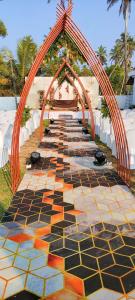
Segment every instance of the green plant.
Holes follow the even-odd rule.
[[[44,128],[48,127],[49,125],[49,120],[47,119],[43,121],[43,124]]]
[[[27,107],[24,107],[26,108],[24,109],[22,118],[21,127],[24,127],[26,123],[31,117],[31,112],[30,114],[31,108]]]
[[[110,114],[109,109],[105,100],[106,99],[102,99],[101,106],[101,113],[103,118],[109,118],[107,117],[111,118]]]
[[[5,37],[7,34],[7,30],[5,25],[1,19],[0,21],[0,35],[1,37]]]

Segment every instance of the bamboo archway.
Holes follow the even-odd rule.
[[[105,99],[109,109],[113,126],[116,145],[117,157],[117,166],[118,172],[125,182],[129,184],[130,178],[130,162],[129,151],[125,129],[121,114],[116,100],[115,95],[108,77],[99,59],[94,51],[73,21],[71,17],[72,9],[72,1],[70,0],[66,9],[61,5],[57,4],[57,20],[55,26],[51,30],[48,36],[40,48],[38,53],[32,66],[25,84],[22,91],[20,101],[16,115],[14,125],[12,138],[11,157],[10,163],[11,167],[12,189],[14,193],[17,189],[20,181],[20,173],[19,150],[19,143],[20,129],[22,117],[28,95],[32,84],[38,70],[45,56],[48,52],[51,46],[56,40],[59,35],[64,30],[76,45],[89,65],[98,81],[103,95]]]
[[[95,138],[95,129],[94,118],[91,103],[90,99],[87,93],[81,80],[69,63],[66,59],[63,59],[63,62],[57,71],[51,82],[49,87],[46,93],[47,94],[44,94],[42,110],[40,122],[40,139],[42,139],[43,129],[43,121],[44,113],[45,109],[46,101],[51,91],[53,85],[55,81],[58,77],[62,70],[67,66],[73,76],[78,82],[81,88],[86,100],[86,102],[88,106],[89,111],[91,119],[91,133],[93,141]]]

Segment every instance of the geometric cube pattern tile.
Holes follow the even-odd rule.
[[[0,299],[33,300],[39,299],[56,300],[79,300],[83,299],[92,300],[116,300],[135,299],[135,198],[113,168],[109,164],[101,168],[95,168],[93,163],[96,144],[92,142],[90,136],[82,134],[82,128],[77,121],[62,119],[50,126],[51,131],[50,135],[44,137],[37,150],[41,153],[41,160],[26,172],[18,190],[14,196],[8,210],[5,214],[0,225]]]

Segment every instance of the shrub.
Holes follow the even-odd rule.
[[[31,112],[30,114],[31,109],[29,107],[25,107],[25,109],[24,109],[21,123],[21,127],[24,127],[26,123],[31,117]]]
[[[102,99],[101,106],[101,113],[103,118],[109,118],[107,117],[111,118],[109,109],[105,100],[106,99]]]

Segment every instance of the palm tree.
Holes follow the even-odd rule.
[[[28,73],[36,55],[37,51],[37,46],[33,40],[31,36],[26,36],[18,42],[17,49],[18,67],[19,74],[21,78],[21,81],[24,82],[25,76],[27,76]]]
[[[5,25],[1,19],[0,21],[0,35],[1,37],[5,37],[7,34],[7,30]]]
[[[107,61],[107,53],[106,48],[101,45],[98,49],[96,53],[97,53],[97,55],[99,58],[102,64],[102,65],[106,65]]]
[[[110,53],[110,57],[111,61],[115,64],[114,67],[111,72],[109,77],[112,77],[113,74],[118,67],[121,67],[123,71],[125,67],[125,35],[123,32],[118,40],[117,38],[114,48],[113,48]],[[127,38],[127,62],[126,60],[127,67],[127,71],[128,73],[131,69],[132,65],[132,60],[133,54],[135,50],[135,40],[132,36],[128,35]],[[125,78],[125,73],[124,76],[122,84],[121,92],[121,94],[123,90],[125,93],[125,86],[124,88]]]
[[[125,22],[125,73],[124,90],[126,94],[126,85],[128,77],[127,59],[127,47],[128,31],[128,24],[129,16],[131,12],[131,6],[132,0],[121,0],[121,3],[119,11],[120,15],[122,12]],[[120,0],[107,0],[108,8],[108,10],[115,4]]]
[[[15,96],[15,100],[16,108],[16,110],[18,106],[17,99],[17,93],[16,80],[16,76],[15,76],[13,64],[14,64],[14,58],[12,52],[6,48],[4,48],[1,50],[1,54],[4,60],[8,65],[9,62],[11,76],[12,80],[13,87],[13,91]]]
[[[117,65],[124,67],[125,65],[125,35],[126,34],[122,33],[119,39],[116,40],[114,48],[111,50],[110,55],[111,61],[112,61]],[[135,39],[131,36],[128,33],[127,38],[127,70],[129,71],[131,69],[132,59],[135,49]]]

